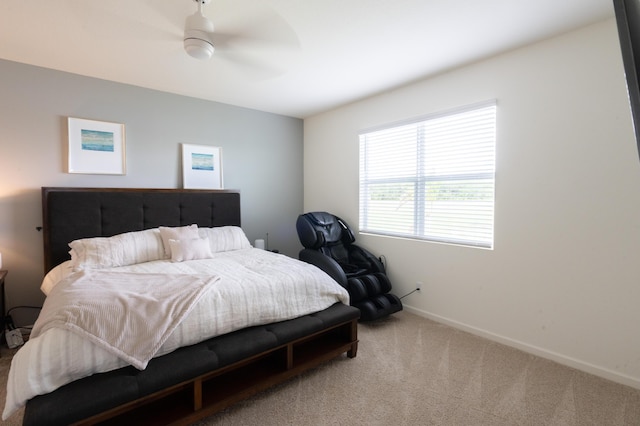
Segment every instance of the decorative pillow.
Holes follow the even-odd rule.
[[[157,228],[142,231],[138,231],[121,234],[110,237],[100,237],[81,239],[69,243],[73,271],[88,269],[99,269],[129,265],[162,259],[164,258],[164,247],[160,232]]]
[[[213,253],[250,248],[251,245],[244,232],[240,227],[234,226],[221,226],[223,227],[205,228],[199,228],[198,231],[201,238],[208,238],[209,240],[212,254]]]
[[[162,239],[164,247],[164,254],[165,258],[171,258],[171,250],[169,242],[170,239],[179,240],[188,240],[200,238],[198,232],[198,228],[196,224],[192,224],[192,225],[180,227],[159,227],[160,232]]]
[[[169,244],[171,252],[171,262],[180,262],[190,260],[205,259],[213,257],[211,251],[209,244],[209,240],[206,238],[195,238],[197,239],[183,240],[179,240],[169,239]]]

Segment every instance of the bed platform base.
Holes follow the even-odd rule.
[[[359,310],[339,303],[323,311],[287,321],[249,328],[214,338],[196,345],[180,349],[151,361],[147,369],[140,371],[130,367],[96,375],[74,382],[46,395],[37,396],[27,403],[24,420],[24,425],[63,424],[88,425],[186,425],[213,414],[270,387],[285,381],[345,353],[350,358],[355,358],[358,349],[357,326]],[[188,379],[178,380],[167,373],[167,366],[175,365],[174,375],[185,375],[183,370],[204,371]],[[161,370],[163,379],[157,378]],[[211,363],[219,365],[212,369]]]

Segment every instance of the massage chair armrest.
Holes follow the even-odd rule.
[[[318,251],[311,249],[302,249],[299,254],[299,258],[300,260],[314,265],[325,272],[343,287],[347,289],[347,277],[344,271],[337,261],[326,255]]]
[[[380,272],[385,273],[385,268],[380,259],[375,256],[367,250],[355,244],[351,244],[349,247],[349,256],[352,262],[359,266],[364,268],[372,272]]]

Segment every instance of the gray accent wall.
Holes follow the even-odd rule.
[[[295,230],[295,221],[303,206],[303,120],[136,87],[8,61],[0,60],[0,250],[4,268],[9,271],[6,281],[7,307],[22,305],[41,305],[44,296],[39,289],[43,276],[42,235],[36,228],[42,224],[40,190],[42,186],[171,188],[182,188],[181,143],[222,147],[224,188],[241,190],[243,228],[251,242],[268,234],[269,247],[295,257],[300,247]],[[126,174],[122,176],[66,173],[68,116],[126,124]]]

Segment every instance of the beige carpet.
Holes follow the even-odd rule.
[[[204,425],[479,425],[640,425],[640,391],[604,380],[428,320],[406,312],[401,312],[381,321],[359,325],[360,345],[358,355],[355,359],[340,358],[236,405],[197,424]],[[3,383],[6,379],[7,357],[5,351],[0,361],[0,376]],[[19,425],[20,415],[10,419]]]

